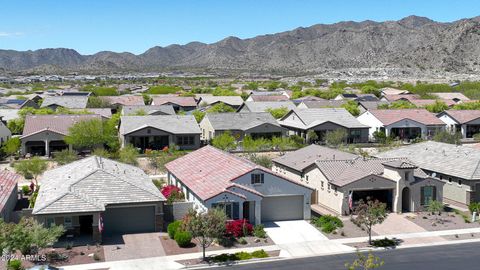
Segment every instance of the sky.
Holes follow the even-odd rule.
[[[229,36],[245,38],[291,30],[300,27],[305,27],[320,23],[329,24],[341,21],[362,21],[367,19],[376,21],[397,20],[410,15],[424,16],[439,22],[448,22],[480,15],[480,0],[305,0],[128,0],[0,0],[0,49],[29,50],[44,48],[72,48],[83,54],[93,54],[100,51],[130,52],[139,54],[154,46],[167,46],[171,44],[185,44],[192,41],[212,43]]]

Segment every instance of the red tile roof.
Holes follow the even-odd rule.
[[[431,113],[425,109],[398,109],[394,110],[370,110],[369,112],[385,125],[389,125],[395,123],[404,119],[409,119],[421,123],[425,125],[444,125],[446,124],[436,117],[435,114]]]
[[[228,153],[211,146],[206,146],[168,163],[165,165],[166,169],[204,201],[234,187],[240,188],[239,185],[232,182],[242,176],[256,169],[261,170],[265,172],[276,176],[301,186],[305,186],[293,180],[284,177],[268,169],[258,165],[248,160]],[[250,191],[248,187],[240,187],[243,189],[258,195],[257,191]]]
[[[80,121],[86,120],[97,119],[101,120],[101,115],[88,115],[84,114],[82,115],[27,115],[25,119],[25,123],[23,131],[22,138],[32,135],[44,130],[48,130],[64,135],[68,135],[68,129],[74,124]]]
[[[20,175],[17,174],[13,172],[11,172],[7,170],[2,170],[4,171],[0,171],[0,212],[2,211],[6,204],[12,193],[16,188]]]
[[[480,110],[449,110],[444,112],[450,116],[454,119],[459,123],[462,124],[467,123],[476,119],[480,118]]]
[[[144,101],[143,96],[128,95],[123,95],[125,96],[102,96],[101,98],[105,100],[106,100],[112,104],[127,105],[145,105]]]
[[[403,99],[409,100],[420,99],[420,96],[413,94],[399,94],[397,95],[384,95],[384,98],[391,102]]]
[[[184,107],[194,107],[198,105],[193,97],[185,97],[171,96],[167,96],[165,97],[152,97],[152,104],[156,105],[171,104],[175,104]]]
[[[287,96],[283,95],[252,95],[251,97],[253,101],[259,102],[278,101],[286,101],[290,99]]]

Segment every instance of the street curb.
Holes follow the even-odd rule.
[[[243,265],[255,263],[265,262],[276,261],[284,259],[283,257],[275,256],[277,257],[259,258],[252,259],[240,261],[235,261],[230,264],[226,263],[215,263],[210,265],[200,264],[193,265],[189,266],[185,266],[180,269],[200,269],[209,268],[230,266]]]

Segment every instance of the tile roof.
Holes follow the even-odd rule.
[[[45,96],[42,102],[41,106],[42,108],[52,106],[50,105],[55,105],[66,108],[75,109],[83,109],[87,107],[88,97],[86,96]]]
[[[283,95],[250,95],[251,99],[256,102],[263,102],[282,101],[286,101],[290,99],[287,96]]]
[[[464,124],[477,119],[480,118],[480,110],[448,110],[438,114],[441,115],[446,114],[448,115],[460,124]]]
[[[285,116],[278,121],[282,125],[301,129],[306,130],[327,122],[335,123],[336,124],[348,128],[367,128],[367,126],[362,124],[344,108],[320,108],[316,109],[295,109],[291,111]],[[296,114],[298,118],[294,120],[287,120],[288,116],[292,114],[292,113]]]
[[[294,101],[300,102],[305,101],[321,101],[326,99],[324,99],[319,97],[308,95],[310,96],[306,96],[295,99]]]
[[[193,115],[149,115],[145,116],[122,116],[120,120],[120,124],[119,133],[125,135],[141,129],[149,127],[161,130],[175,134],[200,134],[201,132],[199,127]]]
[[[425,109],[387,109],[383,110],[370,110],[369,112],[377,118],[381,122],[386,126],[400,121],[405,119],[409,119],[426,125],[444,125],[446,124],[436,117],[435,114],[431,113]]]
[[[4,169],[4,170],[0,171],[0,211],[1,213],[11,195],[17,187],[18,180],[22,177],[21,176],[13,172]]]
[[[93,212],[104,211],[107,205],[149,202],[156,202],[165,201],[165,198],[155,186],[147,175],[140,168],[108,159],[96,156],[92,156],[45,172],[42,178],[42,184],[33,210],[33,214],[49,214],[64,213]]]
[[[396,95],[405,94],[409,94],[409,91],[407,90],[403,90],[387,87],[380,89],[383,94],[386,95]]]
[[[88,108],[84,109],[72,109],[69,111],[77,112],[77,111],[81,112],[86,111],[93,114],[97,114],[105,118],[111,118],[112,116],[111,109],[109,108]]]
[[[196,107],[197,103],[193,97],[189,97],[169,96],[154,96],[156,97],[152,97],[152,105],[156,105],[173,104],[184,107]]]
[[[302,102],[307,108],[338,108],[340,107],[348,101],[349,100],[323,100],[311,101],[307,100]]]
[[[383,175],[384,171],[384,164],[397,164],[401,161],[410,164],[412,163],[406,158],[390,158],[368,159],[359,158],[352,160],[331,160],[317,161],[316,164],[320,171],[324,174],[328,181],[338,186],[344,186],[354,182],[370,175],[376,175],[384,177]],[[424,178],[427,176],[421,169],[414,169],[414,176]]]
[[[378,109],[378,106],[386,104],[390,104],[390,102],[386,101],[359,101],[359,104],[367,110]]]
[[[264,112],[268,110],[269,109],[275,109],[283,107],[285,107],[289,110],[295,109],[296,108],[295,104],[291,101],[287,101],[269,102],[261,102],[247,101],[249,102],[245,102],[243,106],[239,110],[245,109],[251,112]]]
[[[161,114],[174,115],[175,111],[172,105],[136,105],[132,106],[123,106],[122,111],[122,115],[134,115],[138,112],[141,111],[145,112],[146,115],[156,115]]]
[[[279,175],[268,169],[258,165],[246,159],[238,157],[208,145],[166,164],[167,170],[183,183],[198,196],[204,201],[227,190],[236,185],[234,181],[241,176],[257,169],[304,187],[306,186]]]
[[[463,101],[467,100],[471,100],[463,94],[458,92],[438,92],[436,93],[430,93],[433,95],[437,96],[442,99],[450,99],[448,100],[458,99]]]
[[[480,150],[474,148],[463,146],[430,141],[426,142],[424,142],[401,147],[388,151],[379,153],[375,156],[389,158],[402,157],[406,157],[417,165],[422,169],[453,176],[468,180],[480,180]]]
[[[383,97],[389,101],[392,102],[397,101],[403,99],[410,101],[411,100],[416,99],[420,99],[420,96],[415,94],[400,94],[398,95],[384,95]]]
[[[270,113],[266,112],[244,112],[240,113],[207,113],[204,119],[208,119],[215,131],[216,130],[240,130],[244,131],[258,126],[267,123],[280,127],[276,120]]]
[[[121,96],[101,96],[100,98],[105,100],[109,102],[113,105],[123,105],[121,106],[130,105],[145,105],[144,101],[143,96],[135,95],[123,95]]]
[[[244,103],[243,99],[239,96],[204,96],[199,99],[198,103],[201,107],[205,104],[208,106],[217,103],[221,102],[228,105],[233,106],[240,106]]]
[[[292,152],[288,152],[282,156],[276,158],[272,160],[273,162],[293,169],[299,172],[314,164],[318,160],[341,160],[354,159],[359,157],[353,154],[335,149],[314,144],[312,144]]]
[[[91,114],[82,114],[78,115],[26,115],[25,122],[23,132],[21,139],[37,133],[44,130],[48,130],[59,134],[66,135],[68,134],[68,129],[76,123],[81,121],[95,119],[101,119],[101,115]]]

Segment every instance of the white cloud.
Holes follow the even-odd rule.
[[[24,34],[20,32],[4,32],[0,31],[0,37],[5,37],[20,36]]]

